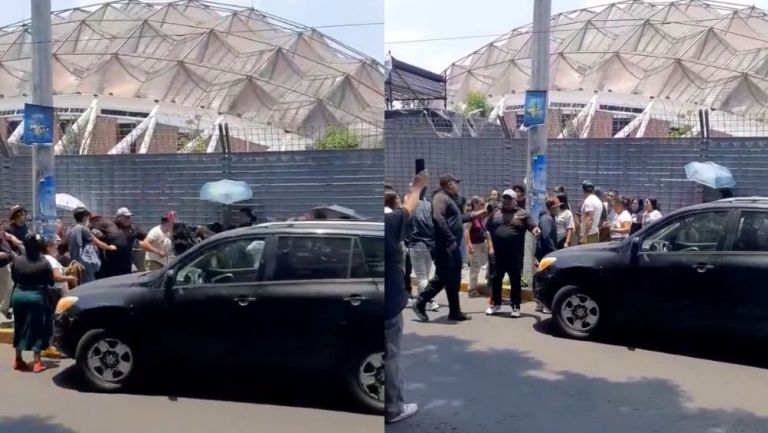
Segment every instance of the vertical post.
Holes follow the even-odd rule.
[[[530,128],[528,132],[528,150],[527,175],[526,179],[528,195],[526,202],[527,209],[532,215],[534,219],[538,220],[538,213],[544,206],[544,198],[547,180],[546,172],[547,132],[548,105],[544,108],[544,125]],[[534,0],[534,12],[532,32],[532,72],[530,90],[549,91],[549,75],[551,0]],[[527,236],[528,244],[525,269],[532,271],[533,255],[535,244],[532,237]],[[527,276],[526,280],[531,284],[530,272],[525,272]]]
[[[51,45],[51,0],[31,0],[31,31],[32,53],[32,103],[44,106],[53,106],[52,82]],[[33,183],[33,230],[38,233],[45,228],[52,229],[55,225],[55,219],[51,220],[50,216],[41,219],[41,209],[50,209],[50,203],[43,203],[39,202],[41,198],[45,200],[55,200],[55,196],[51,198],[48,193],[41,197],[39,191],[42,179],[50,176],[51,182],[55,179],[54,148],[52,144],[41,146],[37,145],[33,147],[33,171],[32,175]],[[55,201],[53,207],[55,210]]]

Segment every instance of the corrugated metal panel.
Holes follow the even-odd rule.
[[[103,156],[57,156],[57,190],[81,198],[94,212],[110,215],[124,205],[136,214],[135,221],[145,227],[155,225],[163,213],[174,208],[183,222],[199,224],[221,220],[231,209],[197,199],[199,188],[206,182],[227,178],[246,181],[253,188],[254,196],[250,202],[238,203],[233,210],[250,204],[262,218],[272,217],[280,219],[297,216],[318,205],[337,204],[355,209],[362,215],[380,219],[382,206],[383,150],[357,150],[353,151],[308,151],[304,152],[236,153],[229,157],[219,154],[127,155]],[[30,157],[0,158],[0,177],[3,207],[7,209],[14,204],[31,205]]]

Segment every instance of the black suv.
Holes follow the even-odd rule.
[[[765,286],[768,275],[768,198],[754,197],[729,199],[685,208],[672,213],[621,242],[587,245],[559,250],[543,259],[534,278],[534,293],[537,299],[552,310],[557,329],[563,334],[575,338],[588,338],[621,323],[642,329],[663,327],[689,331],[768,337],[768,291]]]
[[[186,363],[199,359],[207,365],[222,367],[278,366],[338,373],[356,399],[370,410],[383,411],[384,394],[383,343],[384,297],[384,268],[383,223],[324,221],[317,222],[274,223],[234,230],[217,235],[195,246],[160,271],[130,275],[97,281],[77,288],[59,302],[54,319],[56,347],[64,354],[75,359],[80,370],[91,386],[100,391],[118,391],[133,382],[142,371],[168,361]]]

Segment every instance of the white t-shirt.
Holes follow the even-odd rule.
[[[632,217],[629,211],[625,210],[615,218],[611,228],[621,228],[625,223],[629,223],[631,227]],[[629,233],[618,233],[611,231],[611,239],[618,240],[622,239],[626,239],[629,235]]]
[[[608,211],[606,219],[606,223],[610,225],[611,227],[615,223],[617,216],[617,215],[613,208],[606,203],[604,203],[604,209],[608,209]]]
[[[557,238],[559,243],[566,238],[568,228],[569,229],[575,229],[575,222],[573,214],[570,210],[566,209],[556,216],[555,220],[557,229]]]
[[[594,235],[599,233],[599,226],[602,213],[604,209],[603,204],[597,196],[591,193],[585,200],[581,209],[582,217],[582,221],[586,221],[587,213],[593,213],[593,222],[588,233],[581,235]]]
[[[147,252],[146,257],[147,260],[157,262],[166,265],[168,259],[172,254],[172,241],[168,235],[162,230],[162,226],[158,225],[151,229],[147,235],[146,240],[155,249],[162,251],[166,254],[166,258],[162,258],[153,252]]]
[[[659,219],[663,217],[660,211],[656,210],[655,210],[651,212],[645,212],[643,215],[643,226],[650,224]]]
[[[63,276],[65,269],[58,260],[54,257],[49,255],[45,255],[46,260],[49,262],[53,270],[58,270]],[[62,282],[60,283],[56,283],[56,287],[64,291],[68,291],[69,290],[68,286],[66,282]]]

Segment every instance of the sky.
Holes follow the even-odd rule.
[[[320,26],[355,23],[383,23],[384,0],[217,0],[215,2],[255,8],[276,16],[308,26]],[[384,53],[383,48],[384,26],[381,24],[373,26],[337,28],[322,28],[321,31],[362,52],[383,62]],[[30,0],[13,1],[3,0],[4,13],[0,19],[0,26],[28,19],[30,14],[29,8]],[[102,3],[98,0],[51,0],[53,11]]]
[[[414,64],[435,72],[441,72],[451,64],[496,38],[488,37],[454,40],[397,44],[391,42],[461,36],[469,36],[507,33],[511,29],[531,23],[533,14],[533,0],[385,0],[385,50],[389,50],[395,58]],[[554,14],[591,6],[596,6],[612,3],[608,0],[552,0],[552,13]],[[727,0],[728,2],[760,7],[768,10],[768,0]]]

